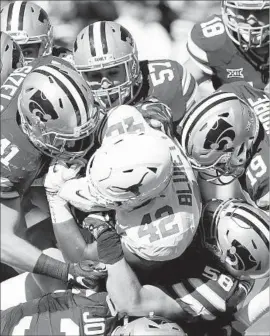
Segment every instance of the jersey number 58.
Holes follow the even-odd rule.
[[[229,292],[233,286],[233,280],[228,276],[222,273],[216,269],[208,266],[205,266],[204,273],[203,271],[203,276],[204,276],[214,281],[218,281],[216,282],[221,286],[224,291]]]

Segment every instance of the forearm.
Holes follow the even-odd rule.
[[[141,291],[142,287],[137,277],[128,264],[124,258],[116,263],[111,265],[107,265],[108,272],[107,285],[107,289],[110,297],[115,304],[117,309],[122,310],[129,307],[126,305],[131,306],[135,304],[135,303],[139,301],[140,289]]]
[[[96,247],[96,243],[88,244],[86,243],[84,238],[81,233],[66,201],[62,199],[58,196],[53,196],[47,195],[52,219],[53,227],[57,242],[59,247],[63,253],[66,259],[72,262],[77,262],[88,259],[94,261],[98,260],[97,256]]]
[[[4,263],[16,268],[19,268],[24,271],[32,272],[36,264],[36,263],[42,252],[28,242],[19,237],[12,233],[8,234],[3,234],[2,232],[1,237],[1,261]]]
[[[96,242],[90,243],[92,244],[87,244],[78,227],[76,223],[73,218],[65,222],[52,224],[54,231],[59,247],[63,253],[66,259],[72,262],[78,262],[84,260],[88,260],[97,261],[98,259],[96,248]]]
[[[118,311],[134,316],[144,316],[152,312],[157,315],[163,316],[172,320],[179,320],[185,315],[179,304],[160,289],[154,286],[141,286],[136,275],[124,259],[123,259],[113,265],[107,265],[108,271],[107,289],[110,297],[114,303]]]

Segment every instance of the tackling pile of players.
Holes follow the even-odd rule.
[[[256,282],[269,277],[269,99],[266,92],[269,85],[269,1],[224,1],[222,5],[222,16],[214,16],[193,27],[187,45],[191,58],[185,66],[171,60],[139,61],[135,41],[129,32],[118,23],[107,21],[95,22],[84,28],[75,39],[72,52],[53,45],[53,28],[45,11],[34,3],[23,1],[12,2],[1,9],[1,260],[6,277],[15,270],[17,275],[1,282],[1,335],[129,335],[190,335],[222,335],[229,329],[232,336],[231,323],[241,311],[243,303]],[[211,77],[215,91],[202,99],[197,85]],[[38,218],[29,229],[29,223],[34,213]],[[18,291],[10,300],[15,285]],[[262,303],[261,309],[270,308]]]

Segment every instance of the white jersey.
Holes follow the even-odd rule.
[[[147,260],[152,260],[161,261],[174,259],[181,255],[190,244],[193,239],[199,223],[201,210],[201,203],[198,185],[192,170],[180,147],[168,138],[171,143],[171,153],[174,160],[174,169],[173,178],[169,185],[159,196],[152,200],[148,204],[128,212],[121,210],[116,211],[116,226],[118,233],[122,235],[122,243],[132,252]]]
[[[129,211],[120,209],[116,210],[116,230],[122,237],[122,242],[132,253],[136,254],[145,259],[161,261],[174,259],[182,254],[191,242],[197,229],[200,218],[201,208],[201,202],[198,184],[191,167],[180,146],[177,141],[163,135],[167,138],[174,164],[174,171],[172,180],[167,187],[160,195],[144,205]],[[150,128],[142,116],[135,108],[128,106],[123,106],[113,110],[108,115],[100,130],[102,137],[103,143],[107,143],[114,136],[127,132],[158,132]],[[99,204],[97,199],[92,195],[85,178],[77,180],[73,180],[66,182],[61,191],[60,195],[74,206],[85,212],[105,210]]]

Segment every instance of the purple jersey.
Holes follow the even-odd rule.
[[[32,336],[46,335],[50,336],[55,335],[71,335],[75,336],[92,335],[101,336],[110,335],[117,325],[118,317],[106,292],[104,292],[87,295],[87,290],[76,291],[76,293],[69,291],[48,294],[38,299],[15,306],[1,312],[1,335],[34,335]]]
[[[217,89],[223,84],[241,80],[248,82],[256,88],[263,90],[269,81],[269,50],[268,45],[265,49],[265,54],[262,59],[257,56],[251,51],[244,52],[232,41],[228,35],[224,24],[220,15],[212,15],[203,22],[197,23],[194,25],[187,43],[187,48],[190,55],[194,61],[206,74],[211,76],[214,88]]]

